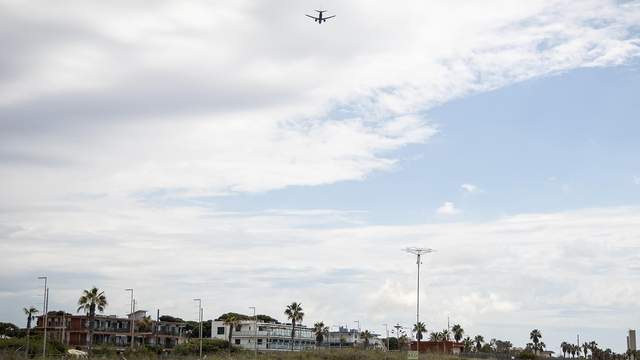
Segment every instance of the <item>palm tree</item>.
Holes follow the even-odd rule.
[[[563,357],[566,357],[566,353],[568,350],[569,344],[565,341],[563,341],[560,346],[561,349],[563,353]]]
[[[589,347],[589,343],[585,342],[586,343],[583,343],[582,347],[585,359],[587,358],[587,354]]]
[[[409,339],[407,335],[405,334],[404,334],[398,339],[400,351],[401,350],[404,350],[409,342]]]
[[[237,315],[233,314],[228,314],[223,321],[223,325],[228,326],[229,326],[229,336],[228,334],[229,342],[228,352],[229,356],[231,354],[232,340],[232,336],[234,329],[240,326],[241,321],[239,317]]]
[[[464,352],[467,353],[471,352],[471,351],[474,347],[474,341],[468,336],[463,340],[464,348]]]
[[[360,337],[363,339],[364,339],[364,348],[367,349],[369,345],[369,339],[372,338],[373,338],[373,334],[370,331],[366,330],[362,332]]]
[[[482,335],[477,335],[476,337],[475,335],[474,341],[476,344],[476,348],[478,352],[479,352],[482,347],[482,343],[484,343],[484,339]]]
[[[442,333],[441,331],[442,341],[450,341],[451,335],[451,333],[449,329],[443,329]]]
[[[418,322],[418,323],[414,325],[413,332],[416,332],[416,337],[418,340],[422,340],[423,336],[422,333],[426,333],[427,331],[424,323],[422,322]]]
[[[79,306],[76,312],[85,311],[89,316],[89,354],[88,359],[91,360],[92,354],[93,330],[96,310],[102,313],[108,304],[107,300],[104,294],[104,291],[100,292],[95,286],[90,291],[83,290],[83,295],[79,299],[77,303]],[[135,314],[131,314],[132,318]]]
[[[323,342],[324,338],[324,334],[328,332],[329,328],[325,326],[323,322],[317,322],[319,323],[315,323],[313,328],[312,331],[316,334],[316,338],[317,346],[321,346]]]
[[[429,336],[429,341],[438,342],[440,338],[440,333],[438,332],[432,332]]]
[[[39,312],[36,308],[32,306],[33,307],[27,308],[22,308],[26,316],[27,314],[27,329],[26,340],[25,355],[28,356],[29,342],[30,331],[31,325],[31,321],[35,318],[35,314]]]
[[[462,327],[458,324],[457,324],[453,326],[451,330],[454,336],[455,341],[458,342],[462,339],[464,335],[464,331]]]
[[[153,323],[150,316],[146,316],[136,322],[137,331],[141,333],[150,332],[152,331],[153,327]]]
[[[537,355],[539,339],[542,337],[541,332],[537,329],[533,329],[530,334],[530,338],[533,342],[534,346],[534,352],[536,352],[536,356]]]
[[[295,328],[296,322],[302,322],[304,315],[303,310],[301,307],[301,303],[296,303],[295,300],[292,304],[288,305],[284,313],[292,323],[291,342],[291,351],[293,351],[294,347]]]
[[[339,339],[341,346],[341,347],[345,345],[346,343],[346,338],[342,337]]]

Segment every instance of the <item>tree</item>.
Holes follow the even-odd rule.
[[[537,329],[533,329],[530,334],[530,338],[533,342],[534,346],[534,351],[536,354],[537,355],[539,339],[542,337],[541,332]]]
[[[464,335],[464,331],[462,327],[458,324],[457,324],[453,326],[451,330],[453,334],[454,338],[456,342],[460,342]]]
[[[83,290],[83,295],[79,299],[77,303],[79,306],[76,312],[85,311],[89,316],[89,354],[88,359],[91,360],[92,354],[93,334],[93,330],[96,310],[102,313],[108,304],[107,300],[104,294],[104,291],[100,292],[95,286],[90,291]],[[131,314],[132,318],[135,314]]]
[[[288,305],[284,313],[292,323],[291,342],[291,351],[293,351],[294,347],[295,328],[296,322],[301,322],[304,317],[303,309],[301,307],[301,303],[296,303],[295,301]]]
[[[586,360],[588,354],[589,346],[590,345],[586,342],[582,344],[583,353]]]
[[[367,349],[369,345],[369,339],[373,338],[373,334],[368,330],[366,330],[362,332],[360,336],[364,341],[364,348]]]
[[[231,354],[232,342],[232,335],[235,328],[239,326],[241,321],[240,318],[234,315],[230,315],[225,317],[223,321],[223,325],[229,326],[229,336],[228,334],[229,341],[228,352],[229,356]]]
[[[451,337],[451,331],[448,329],[443,329],[442,333],[441,331],[442,341],[450,341]]]
[[[563,341],[560,345],[561,350],[563,353],[563,357],[566,357],[566,352],[568,352],[569,344],[565,341]]]
[[[440,333],[438,332],[432,332],[429,336],[429,341],[438,342],[440,339]]]
[[[484,339],[483,336],[479,335],[476,335],[474,339],[474,341],[476,344],[476,348],[478,352],[479,352],[482,347],[482,343],[484,343]]]
[[[328,331],[329,330],[328,326],[325,326],[323,322],[318,322],[316,323],[315,323],[313,328],[312,331],[316,336],[316,340],[317,346],[321,346],[324,341],[324,336]]]
[[[403,334],[398,340],[400,348],[400,350],[404,350],[409,342],[409,339],[407,335],[405,334]]]
[[[464,348],[463,352],[467,353],[471,352],[474,347],[474,341],[468,336],[463,340]]]
[[[416,337],[418,340],[422,340],[423,339],[423,335],[422,334],[427,332],[425,325],[423,322],[418,322],[418,323],[414,325],[413,332],[416,332]]]
[[[153,329],[153,323],[150,316],[145,316],[147,317],[144,317],[140,320],[136,321],[136,323],[137,331],[141,333],[151,332]]]
[[[26,316],[27,314],[27,329],[26,340],[25,355],[27,355],[28,357],[29,341],[30,335],[31,321],[35,318],[35,314],[39,312],[36,308],[32,306],[33,307],[27,308],[22,308]]]
[[[341,347],[345,345],[346,343],[346,338],[342,337],[341,337],[339,341],[340,341]]]

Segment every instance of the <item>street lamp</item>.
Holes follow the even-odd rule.
[[[131,319],[129,323],[130,327],[131,335],[131,348],[133,351],[134,339],[135,326],[134,307],[134,289],[125,289],[125,291],[130,291],[131,293],[131,302],[130,306],[131,314]]]
[[[198,301],[199,305],[198,306],[199,312],[198,310],[199,318],[199,335],[200,345],[199,356],[201,360],[202,358],[202,314],[203,316],[201,304],[201,299],[194,299],[194,301]]]
[[[381,324],[385,326],[385,330],[387,341],[387,351],[389,351],[389,334],[387,326],[387,324]]]
[[[248,308],[253,309],[254,313],[254,335],[255,333],[254,339],[255,357],[257,357],[257,325],[256,308],[254,307],[250,307]]]
[[[428,248],[407,247],[407,248],[401,250],[417,255],[417,264],[418,268],[417,283],[417,316],[416,325],[419,331],[419,306],[420,304],[419,299],[420,271],[421,255],[424,254],[434,252],[435,250]],[[417,341],[417,348],[418,354],[420,347],[420,333],[418,330]]]
[[[46,353],[47,328],[48,316],[48,296],[47,277],[38,277],[38,279],[43,279],[45,282],[44,286],[43,301],[43,316],[44,314],[43,323],[44,330],[43,347],[43,359],[45,359]]]

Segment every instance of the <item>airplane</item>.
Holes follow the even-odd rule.
[[[328,16],[330,17],[323,18],[323,13],[327,11],[328,10],[314,10],[316,11],[320,14],[319,15],[317,18],[313,16],[306,14],[305,15],[309,17],[314,19],[314,21],[320,23],[318,24],[322,24],[323,21],[326,22],[326,20],[332,18],[336,16],[337,15]]]

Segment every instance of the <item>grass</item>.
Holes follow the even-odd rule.
[[[386,352],[370,350],[354,349],[347,349],[339,350],[317,350],[297,352],[275,352],[258,354],[258,360],[407,360],[407,352]],[[212,354],[206,355],[206,360],[255,360],[253,351],[242,351],[229,357],[226,353]],[[173,360],[198,360],[197,356],[167,356],[157,357],[153,355],[137,356],[135,355],[128,358],[128,360],[162,359]],[[431,353],[420,354],[420,360],[463,360],[459,358],[441,354]],[[25,360],[24,353],[20,353],[11,351],[0,352],[0,360]],[[118,360],[119,356],[106,356],[94,355],[92,359],[99,360]],[[64,358],[59,356],[47,356],[48,360],[58,360]],[[33,360],[38,360],[42,357],[36,356]],[[69,357],[70,360],[75,358]]]

